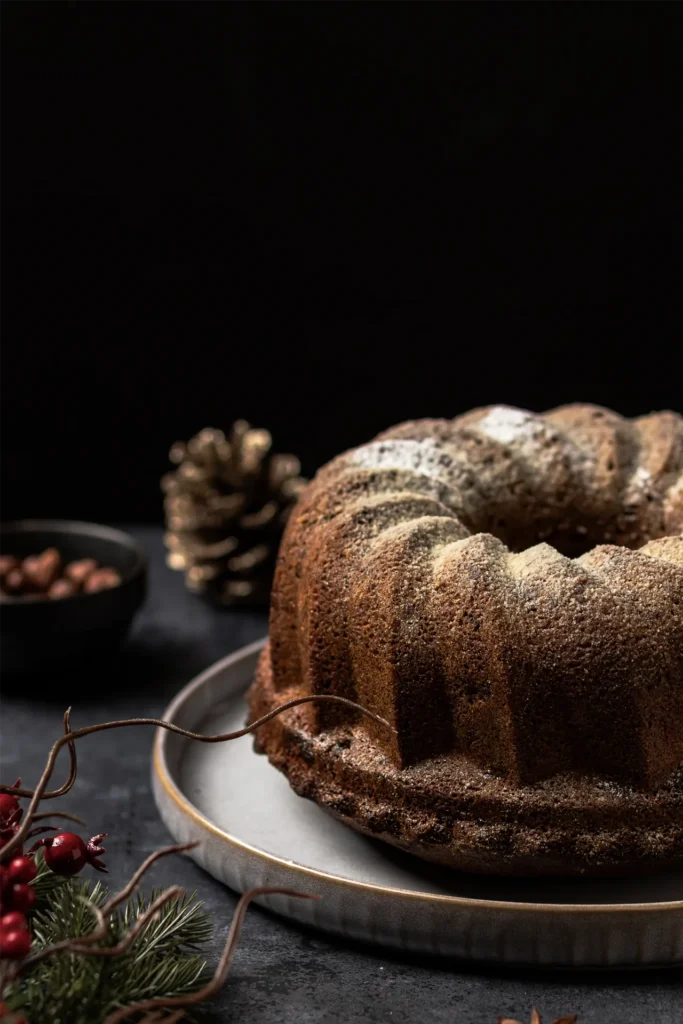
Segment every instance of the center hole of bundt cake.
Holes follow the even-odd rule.
[[[547,522],[533,522],[533,516],[529,515],[526,521],[510,517],[496,517],[485,528],[485,532],[489,532],[505,543],[511,551],[519,553],[540,543],[546,543],[568,558],[577,558],[601,544],[614,544],[636,549],[644,540],[640,537],[630,537],[620,530],[618,524],[605,523],[575,522],[562,519],[559,523]]]

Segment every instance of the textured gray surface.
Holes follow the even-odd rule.
[[[562,1014],[578,1013],[580,1024],[670,1024],[683,1021],[683,972],[593,974],[498,971],[393,954],[336,941],[293,927],[257,908],[249,913],[230,979],[215,1003],[211,1020],[249,1024],[305,1024],[346,1021],[447,1024],[494,1024],[502,1014],[528,1021],[531,1005],[537,1006],[546,1024]],[[148,528],[135,531],[146,545],[151,561],[150,595],[126,648],[114,663],[89,672],[27,685],[2,685],[2,778],[11,780],[20,773],[27,784],[35,783],[50,743],[60,733],[63,708],[72,703],[75,727],[111,718],[160,715],[173,694],[201,668],[266,633],[265,614],[214,611],[184,591],[181,578],[164,567],[160,530]],[[106,829],[107,860],[112,884],[122,883],[149,852],[170,840],[158,817],[150,790],[151,729],[138,728],[94,735],[81,741],[79,779],[61,806],[87,818],[90,835]],[[217,951],[237,898],[184,857],[159,862],[148,884],[178,883],[199,891],[218,920]]]

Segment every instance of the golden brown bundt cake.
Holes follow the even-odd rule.
[[[631,419],[592,405],[571,405],[538,415],[503,406],[475,410],[453,420],[423,420],[402,424],[334,460],[319,472],[291,516],[281,548],[271,603],[270,638],[249,696],[252,718],[295,696],[329,693],[350,698],[388,720],[394,732],[335,702],[302,705],[258,729],[257,744],[289,778],[293,788],[355,827],[428,859],[468,870],[504,873],[621,873],[683,864],[683,418],[669,411]]]

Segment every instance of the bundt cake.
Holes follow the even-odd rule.
[[[303,704],[258,728],[256,744],[288,777],[294,789],[361,831],[438,863],[472,871],[506,874],[621,874],[683,864],[683,417],[664,411],[629,420],[605,408],[576,403],[539,415],[504,406],[477,409],[453,420],[429,419],[404,423],[332,461],[320,471],[295,507],[282,542],[271,602],[270,632],[249,697],[252,720],[292,697],[323,693],[347,697],[389,721],[390,729],[335,701]]]

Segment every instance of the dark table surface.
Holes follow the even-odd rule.
[[[672,1024],[683,1021],[683,971],[592,973],[503,970],[398,954],[330,938],[292,925],[258,908],[250,909],[229,981],[213,1004],[212,1020],[259,1024],[325,1022],[433,1022],[437,1024],[494,1024],[502,1014],[527,1022],[535,1004],[547,1024],[563,1014],[577,1013],[579,1024]],[[180,687],[215,660],[266,634],[266,613],[214,610],[184,590],[182,577],[165,568],[160,528],[133,529],[151,556],[149,598],[120,657],[96,670],[22,685],[2,685],[2,778],[11,781],[21,773],[27,786],[36,782],[50,745],[60,732],[63,709],[72,703],[74,727],[113,718],[159,715]],[[153,803],[149,780],[153,729],[133,728],[94,735],[80,741],[78,781],[60,806],[87,819],[89,834],[107,830],[107,861],[113,886],[122,883],[151,851],[171,841]],[[176,857],[160,861],[149,877],[149,886],[179,883],[200,893],[218,922],[215,950],[220,950],[237,897],[186,858]]]

